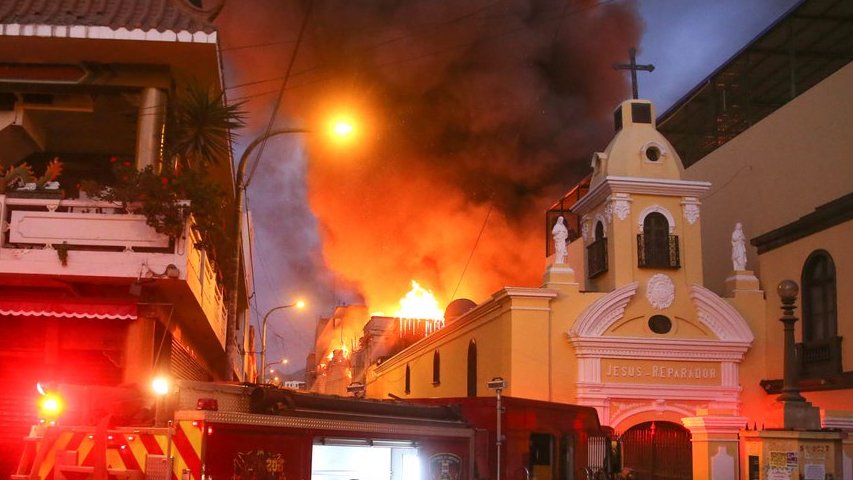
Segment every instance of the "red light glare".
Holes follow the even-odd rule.
[[[64,401],[58,394],[50,392],[41,397],[38,402],[38,408],[40,417],[47,420],[55,420],[64,410]]]

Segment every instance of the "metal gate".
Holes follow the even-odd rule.
[[[643,423],[630,428],[620,437],[622,456],[622,467],[633,470],[635,480],[692,480],[692,449],[690,432],[680,425],[671,422],[657,421]]]

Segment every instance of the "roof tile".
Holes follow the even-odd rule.
[[[114,29],[125,28],[131,30],[135,29],[164,31],[180,31],[212,33],[216,29],[211,22],[219,8],[198,8],[189,0],[23,0],[15,2],[0,2],[0,24],[86,26],[100,26]]]

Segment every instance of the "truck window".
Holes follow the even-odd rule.
[[[531,433],[530,438],[530,471],[532,476],[537,480],[552,480],[553,476],[553,436],[549,434],[539,433]]]
[[[364,446],[323,445],[313,445],[312,456],[311,480],[421,480],[421,462],[418,456],[418,448],[371,446],[366,439]]]

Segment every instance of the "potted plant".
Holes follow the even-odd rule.
[[[58,156],[48,163],[42,176],[36,178],[32,168],[28,163],[24,162],[16,166],[9,166],[6,170],[0,169],[0,194],[6,194],[11,197],[44,198],[62,198],[62,192],[59,188],[59,182],[56,180],[62,172],[62,164]]]

